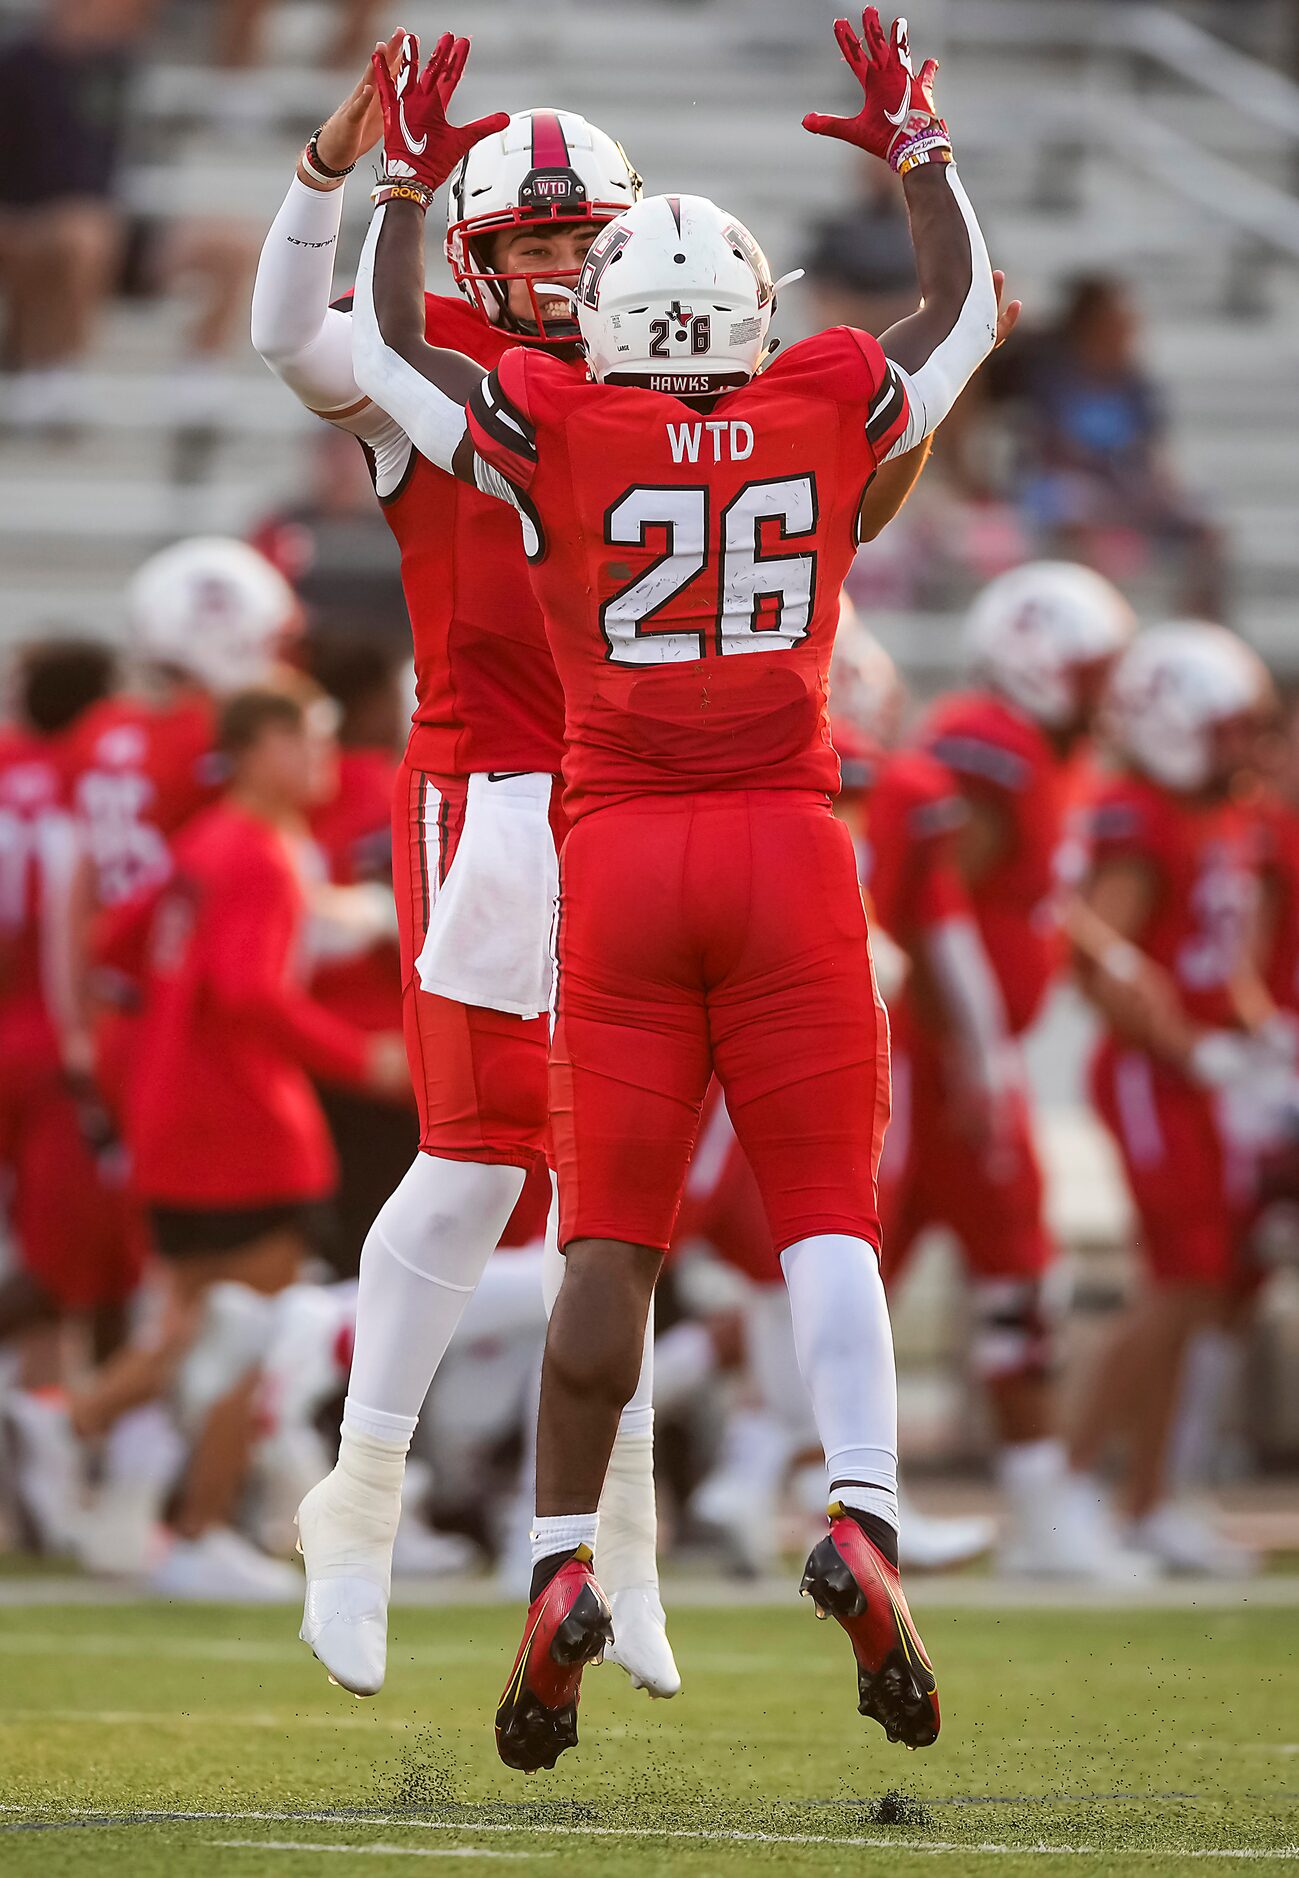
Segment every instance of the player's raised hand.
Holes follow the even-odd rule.
[[[913,71],[905,17],[895,18],[890,32],[885,32],[876,6],[863,10],[861,39],[847,19],[835,21],[835,34],[842,55],[862,87],[863,103],[856,115],[848,118],[809,112],[803,119],[804,129],[852,144],[883,159],[901,171],[915,161],[934,160],[927,150],[923,155],[917,146],[931,139],[934,153],[943,145],[951,155],[945,126],[938,117],[933,92],[939,62],[927,59],[918,75]]]
[[[508,113],[496,113],[460,127],[448,122],[447,111],[467,60],[470,40],[443,33],[421,72],[419,65],[419,45],[413,35],[406,35],[401,59],[394,74],[380,50],[371,61],[376,91],[382,111],[387,175],[394,179],[412,179],[434,189],[449,177],[467,151],[483,138],[504,129],[509,122]]]
[[[1004,270],[993,270],[993,280],[997,306],[997,316],[994,349],[1005,343],[1018,322],[1023,306],[1022,300],[1014,299],[1003,304],[1005,281]]]
[[[314,140],[317,158],[329,171],[341,177],[378,141],[382,130],[382,117],[372,66],[368,61],[364,73],[352,92],[321,127]],[[398,69],[406,36],[400,28],[387,42],[376,47],[374,55],[383,57],[391,74]]]

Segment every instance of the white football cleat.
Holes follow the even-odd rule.
[[[628,1674],[634,1688],[643,1689],[654,1699],[669,1699],[679,1692],[682,1682],[666,1632],[665,1614],[656,1587],[647,1585],[627,1587],[610,1594],[614,1641],[606,1647],[605,1660],[614,1663]]]
[[[66,1408],[57,1400],[15,1389],[3,1401],[3,1432],[18,1515],[38,1552],[62,1556],[75,1552],[85,1508],[85,1482],[82,1447],[75,1434]]]
[[[1121,1538],[1106,1498],[1095,1482],[1068,1473],[1034,1498],[1022,1497],[1010,1507],[996,1563],[999,1574],[1006,1577],[1070,1580],[1117,1586],[1151,1583],[1158,1574],[1152,1559],[1136,1551]]]
[[[178,1601],[210,1601],[255,1604],[296,1602],[300,1582],[293,1566],[268,1557],[232,1528],[214,1527],[195,1539],[176,1539],[148,1580],[150,1588],[161,1597]]]
[[[1129,1527],[1127,1542],[1169,1574],[1204,1576],[1226,1580],[1241,1580],[1254,1576],[1261,1567],[1258,1553],[1222,1535],[1200,1510],[1183,1502],[1164,1502]]]
[[[357,1696],[373,1696],[382,1687],[386,1673],[387,1627],[394,1545],[402,1511],[400,1492],[384,1495],[372,1488],[364,1497],[335,1469],[307,1493],[298,1510],[298,1542],[306,1569],[307,1581],[301,1635],[334,1681]]]
[[[979,1516],[955,1517],[935,1516],[923,1512],[899,1489],[899,1564],[904,1569],[937,1571],[957,1568],[973,1561],[991,1550],[996,1536],[995,1521]]]

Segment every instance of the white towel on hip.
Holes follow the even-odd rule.
[[[550,938],[558,888],[558,865],[548,814],[554,778],[538,773],[499,776],[481,773],[468,777],[464,824],[449,870],[434,894],[425,940],[415,964],[423,990],[470,1005],[531,1017],[549,1009],[552,972]],[[425,808],[425,837],[430,853],[437,854],[436,828],[441,797],[430,787]]]

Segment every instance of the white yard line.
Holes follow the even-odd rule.
[[[219,1727],[280,1730],[289,1733],[305,1728],[320,1728],[331,1732],[338,1730],[405,1732],[419,1730],[428,1725],[411,1719],[397,1719],[380,1715],[371,1708],[365,1714],[309,1715],[268,1711],[242,1712],[205,1711],[198,1713],[172,1711],[106,1710],[55,1708],[49,1709],[7,1710],[0,1718],[0,1728],[24,1728],[44,1722],[77,1723],[112,1727],[132,1724],[169,1727],[179,1724],[204,1728]]]
[[[305,1645],[295,1642],[280,1643],[238,1638],[219,1639],[140,1637],[94,1632],[72,1634],[30,1631],[7,1633],[0,1627],[0,1656],[13,1655],[166,1657],[181,1660],[245,1662],[289,1662],[307,1665],[311,1659]],[[482,1662],[485,1651],[482,1645],[448,1643],[403,1649],[399,1644],[389,1654],[402,1664],[432,1667],[442,1664]]]
[[[363,1821],[366,1826],[477,1837],[502,1836],[687,1841],[708,1843],[851,1847],[903,1854],[1020,1857],[1093,1857],[1111,1860],[1120,1856],[1168,1859],[1299,1862],[1299,1844],[1271,1850],[1235,1847],[1187,1850],[1165,1847],[1038,1843],[1020,1846],[1002,1842],[946,1841],[817,1833],[789,1834],[695,1828],[528,1823],[471,1823],[463,1821],[412,1820],[396,1816],[380,1816]],[[295,1813],[260,1811],[149,1810],[123,1814],[123,1825],[218,1822],[222,1823],[329,1824],[355,1828],[360,1822],[345,1813],[317,1811]],[[83,1817],[111,1826],[113,1814],[99,1809],[79,1808],[57,1816],[72,1820]],[[350,1844],[336,1849],[354,1851],[362,1848]]]
[[[395,1844],[350,1844],[255,1840],[207,1840],[206,1845],[221,1849],[252,1849],[262,1851],[324,1853],[394,1857],[403,1856],[430,1858],[476,1858],[494,1860],[527,1861],[552,1858],[556,1854],[548,1851],[525,1851],[515,1852],[473,1847],[448,1847],[430,1848],[403,1846]]]

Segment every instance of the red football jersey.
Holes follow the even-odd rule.
[[[386,749],[346,748],[339,753],[338,787],[332,800],[317,810],[311,818],[312,834],[325,859],[330,881],[340,886],[369,882],[392,885],[392,798],[397,764]],[[400,1031],[402,1027],[401,975],[398,944],[395,931],[390,944],[378,943],[356,958],[319,965],[312,978],[311,992],[325,1007],[366,1031]]]
[[[968,910],[968,899],[957,867],[955,834],[967,818],[966,806],[948,771],[923,751],[906,749],[880,759],[869,794],[866,886],[879,925],[906,950],[924,930]]]
[[[972,692],[940,700],[922,724],[918,741],[946,768],[967,800],[989,802],[1000,811],[1009,829],[1009,842],[981,881],[970,885],[970,900],[1003,995],[1009,1030],[1019,1034],[1032,1022],[1063,959],[1064,947],[1057,904],[1069,798],[1069,767],[1058,757],[1041,729],[992,693]]]
[[[55,1036],[46,1005],[45,958],[49,845],[61,816],[62,777],[55,745],[17,729],[0,730],[0,1076],[20,1059],[58,1057]]]
[[[214,799],[221,782],[222,766],[214,752],[215,714],[211,699],[193,690],[164,705],[133,697],[109,698],[88,711],[69,736],[66,757],[70,803],[95,869],[99,903],[109,907],[155,888],[171,874],[170,841],[187,820]]]
[[[1109,779],[1098,787],[1086,808],[1084,827],[1093,862],[1126,857],[1142,862],[1155,878],[1158,893],[1145,931],[1131,936],[1134,943],[1175,978],[1188,1014],[1203,1025],[1233,1026],[1239,1021],[1230,988],[1245,962],[1256,902],[1258,846],[1249,814],[1236,804],[1195,804],[1135,775]]]
[[[479,454],[519,491],[532,574],[565,695],[565,805],[571,815],[645,793],[772,787],[836,792],[840,778],[826,714],[827,678],[841,588],[857,547],[857,518],[865,488],[908,420],[906,394],[875,339],[842,326],[794,346],[751,382],[720,397],[706,418],[667,393],[591,382],[545,354],[520,348],[506,355],[468,402],[471,435]]]
[[[122,926],[149,914],[149,953],[136,1050],[150,1073],[131,1078],[127,1124],[136,1187],[151,1202],[188,1207],[238,1207],[327,1196],[335,1180],[335,1164],[329,1134],[309,1076],[356,1082],[365,1072],[367,1039],[307,996],[299,979],[304,890],[290,845],[280,832],[223,801],[197,816],[176,840],[174,877],[152,899],[118,910]]]
[[[406,760],[413,767],[449,777],[494,770],[558,772],[562,756],[563,702],[539,607],[530,585],[518,519],[497,501],[453,478],[414,451],[400,488],[380,501],[401,552],[402,581],[413,634],[417,700]],[[461,299],[426,295],[426,335],[430,344],[460,352],[489,368],[519,345],[518,337],[491,326]],[[549,358],[554,370],[581,381],[581,368]]]

